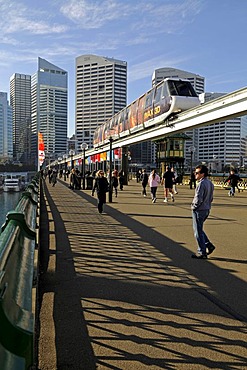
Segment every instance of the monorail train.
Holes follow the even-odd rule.
[[[200,104],[200,100],[190,82],[186,79],[170,78],[166,78],[136,100],[123,109],[95,130],[93,144],[95,148],[96,148],[109,142],[110,137],[115,140],[162,123],[175,117],[178,113],[194,107]]]

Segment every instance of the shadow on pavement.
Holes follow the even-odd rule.
[[[54,293],[53,312],[57,369],[112,369],[141,370],[150,368],[155,369],[244,369],[247,360],[246,343],[247,322],[246,283],[225,270],[221,269],[207,261],[196,261],[191,260],[189,251],[179,244],[107,204],[105,208],[106,214],[98,215],[96,208],[96,200],[84,192],[71,192],[63,185],[56,189],[45,189],[50,211],[44,205],[41,210],[42,216],[40,302],[41,311],[44,297],[49,292]],[[56,258],[54,270],[49,267],[54,253]],[[51,218],[55,224],[54,231],[50,227]],[[54,248],[50,247],[54,236]]]

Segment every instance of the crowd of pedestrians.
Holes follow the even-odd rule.
[[[167,203],[168,201],[168,196],[169,194],[173,203],[175,200],[174,195],[178,193],[176,183],[177,185],[178,178],[177,171],[173,168],[166,166],[166,171],[161,175],[163,176],[158,175],[154,168],[148,176],[147,172],[144,168],[141,173],[139,171],[138,174],[139,178],[137,178],[137,182],[141,181],[142,189],[141,193],[145,198],[147,195],[147,191],[146,189],[148,184],[150,189],[151,199],[152,203],[155,203],[157,199],[157,189],[160,184],[164,187],[164,202]]]
[[[192,222],[194,234],[197,244],[197,252],[192,254],[192,258],[199,259],[206,259],[215,249],[215,247],[208,238],[203,228],[205,222],[208,218],[213,200],[214,186],[208,177],[208,168],[204,165],[199,165],[192,171],[189,185],[191,189],[194,187],[195,191],[191,206],[192,214]],[[172,167],[166,166],[164,173],[160,176],[154,168],[149,175],[145,169],[139,170],[136,174],[136,181],[141,183],[142,188],[141,192],[142,196],[147,197],[147,187],[149,187],[151,199],[152,203],[156,203],[158,186],[163,186],[164,192],[164,202],[168,203],[169,197],[173,203],[175,200],[175,194],[178,194],[177,188],[178,176],[176,169]],[[97,206],[99,214],[103,213],[103,207],[106,202],[106,195],[110,190],[117,198],[118,194],[118,187],[122,192],[124,183],[124,172],[115,170],[110,175],[109,170],[106,176],[103,170],[95,171],[91,174],[89,171],[86,176],[91,175],[95,181],[92,187],[92,197],[96,192],[97,198]],[[55,186],[57,182],[57,175],[61,179],[63,175],[65,181],[69,178],[69,188],[73,190],[80,190],[82,175],[77,168],[72,168],[71,171],[60,170],[52,169],[41,170],[41,174],[44,179],[48,177],[50,185]],[[224,187],[226,183],[230,188],[228,195],[232,197],[235,195],[236,189],[240,192],[238,185],[242,180],[233,168],[231,169],[228,177],[223,182]]]

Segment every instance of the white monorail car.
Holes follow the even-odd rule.
[[[136,132],[162,123],[167,120],[171,120],[175,116],[181,112],[194,107],[200,104],[200,100],[190,82],[186,79],[170,78],[166,78],[147,92],[116,114],[102,125],[96,129],[94,136],[94,147],[97,147],[108,142],[110,136],[114,140],[118,139]]]

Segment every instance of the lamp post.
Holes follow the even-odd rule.
[[[61,165],[62,157],[58,157],[58,166],[59,178],[63,177],[62,176],[61,169]]]
[[[88,148],[88,144],[84,142],[85,143],[80,144],[82,145],[80,146],[83,151],[83,172],[82,170],[83,174],[83,190],[85,190],[85,152]]]
[[[110,182],[109,187],[109,203],[112,203],[112,146],[113,138],[110,136],[109,140],[110,144],[110,150],[109,167],[109,184]]]
[[[192,183],[194,182],[193,177],[193,153],[195,152],[196,148],[193,146],[191,146],[188,148],[190,152],[190,189],[192,189]]]
[[[48,159],[48,167],[50,170],[50,154],[51,153],[47,152],[45,154],[46,159]],[[47,163],[46,164],[47,166]]]
[[[65,167],[64,172],[65,170],[64,175],[64,181],[66,181],[67,177],[67,154],[65,154],[64,153],[63,158],[65,162]]]
[[[69,152],[69,154],[71,157],[71,169],[73,169],[74,168],[73,157],[75,155],[75,151],[71,149]]]

